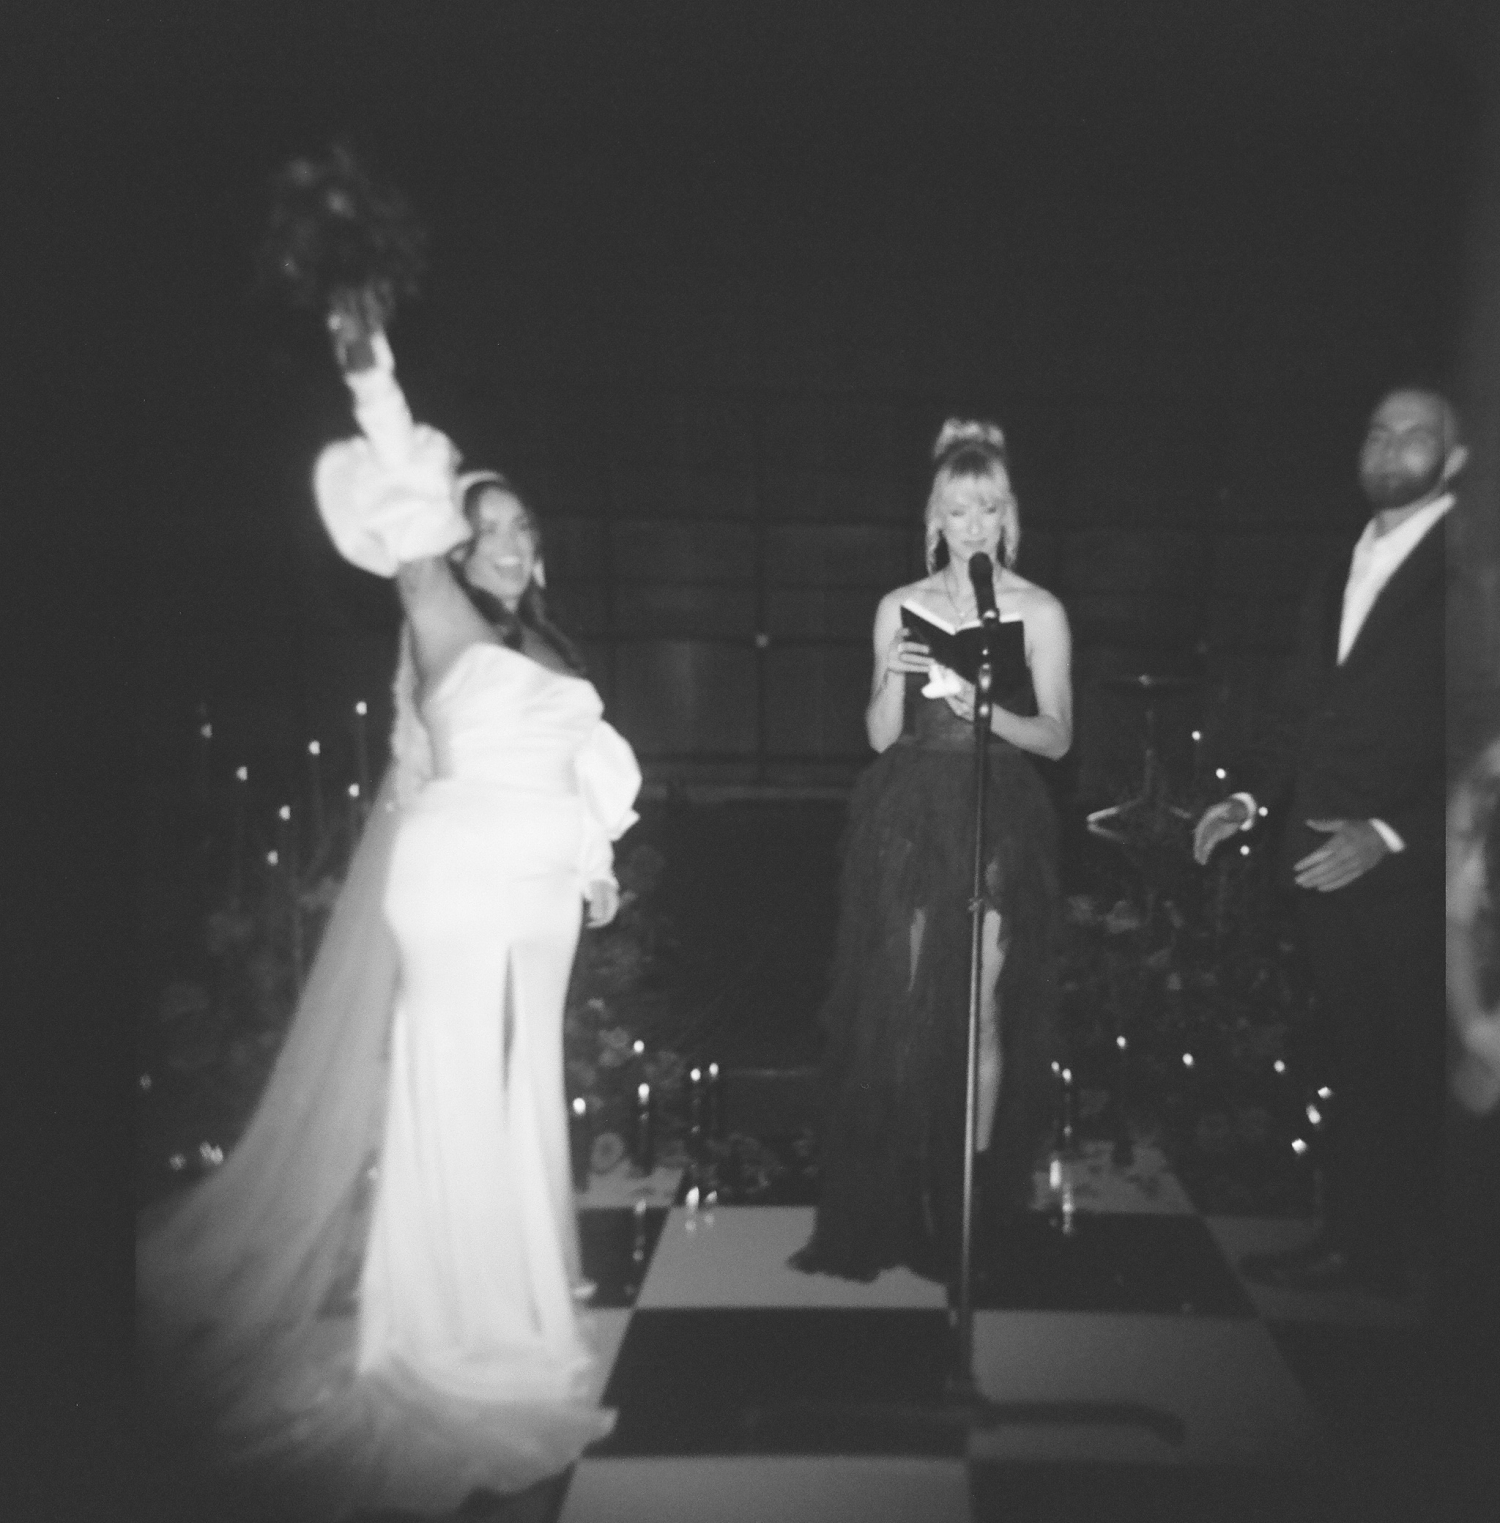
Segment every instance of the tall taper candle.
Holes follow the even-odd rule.
[[[700,1154],[704,1137],[704,1099],[702,1070],[695,1066],[689,1072],[689,1147],[692,1158],[696,1160]]]
[[[209,798],[211,766],[211,754],[213,733],[211,724],[208,719],[206,705],[200,703],[197,708],[197,725],[195,787],[198,800],[201,805],[207,805]]]
[[[1129,1087],[1129,1045],[1126,1036],[1122,1033],[1116,1036],[1117,1056],[1114,1107],[1114,1120],[1115,1134],[1112,1150],[1112,1162],[1118,1167],[1129,1167],[1133,1162],[1133,1141],[1130,1131],[1128,1113]]]
[[[365,727],[365,720],[368,710],[364,699],[354,704],[354,727],[357,777],[360,791],[361,815],[368,811],[370,800],[370,784],[369,763]]]
[[[710,1062],[707,1072],[706,1109],[706,1125],[707,1135],[714,1140],[722,1140],[724,1125],[724,1095],[720,1067],[717,1062]]]
[[[303,978],[303,933],[299,884],[299,872],[296,834],[291,807],[283,804],[278,812],[278,846],[289,924],[290,948],[295,987],[300,995]]]
[[[635,1137],[635,1164],[642,1174],[649,1175],[654,1171],[655,1157],[654,1110],[650,1083],[642,1082],[637,1089]]]
[[[574,1188],[580,1194],[588,1189],[592,1146],[592,1133],[588,1103],[585,1097],[579,1096],[572,1100],[570,1110],[570,1149]]]
[[[233,792],[233,827],[231,851],[230,895],[232,905],[238,907],[242,893],[244,858],[246,846],[246,820],[248,781],[248,767],[240,766],[235,773],[235,786]]]
[[[309,842],[309,856],[314,857],[321,853],[325,844],[326,828],[320,762],[321,749],[320,742],[316,739],[309,741],[307,750],[310,797],[310,814],[311,838]]]

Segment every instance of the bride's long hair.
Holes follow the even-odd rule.
[[[471,473],[460,482],[460,508],[476,535],[453,552],[451,558],[458,580],[467,597],[509,648],[520,650],[527,627],[543,640],[575,675],[587,676],[586,662],[579,647],[549,615],[544,588],[544,546],[541,522],[508,478],[495,470]],[[465,573],[477,539],[479,503],[485,491],[493,489],[502,491],[513,497],[520,507],[535,548],[535,570],[514,613],[496,596],[474,585]]]

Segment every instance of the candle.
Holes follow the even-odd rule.
[[[1061,1146],[1064,1153],[1070,1155],[1075,1151],[1075,1095],[1071,1068],[1065,1066],[1061,1071],[1062,1094],[1061,1101]]]
[[[718,1141],[723,1135],[724,1121],[723,1090],[718,1062],[712,1062],[708,1065],[707,1076],[706,1111],[706,1128],[709,1136]]]
[[[589,1182],[592,1139],[588,1102],[583,1096],[574,1098],[571,1104],[570,1133],[571,1155],[575,1190],[582,1192],[586,1190]]]
[[[212,738],[212,726],[208,719],[205,704],[199,703],[197,710],[198,730],[196,781],[196,790],[200,802],[208,802]]]
[[[635,1164],[640,1173],[648,1175],[654,1171],[655,1158],[654,1113],[650,1083],[643,1082],[637,1087],[635,1141]]]
[[[1048,1180],[1048,1191],[1049,1201],[1047,1215],[1050,1225],[1057,1227],[1063,1225],[1063,1205],[1065,1200],[1071,1196],[1071,1186],[1066,1165],[1060,1153],[1054,1149],[1049,1161]]]
[[[354,725],[356,764],[360,800],[367,809],[370,792],[369,763],[366,744],[365,719],[367,712],[367,705],[363,699],[354,704]]]
[[[696,1158],[703,1142],[704,1114],[703,1074],[701,1068],[695,1067],[690,1070],[689,1079],[689,1140],[691,1153]]]
[[[279,810],[277,831],[280,861],[287,893],[291,955],[295,986],[300,994],[302,984],[303,962],[303,939],[298,878],[297,845],[291,807],[284,804]]]
[[[351,845],[358,840],[362,824],[361,790],[359,783],[350,783],[346,791],[349,801],[349,826]]]
[[[246,820],[246,797],[248,790],[248,767],[241,766],[235,771],[236,786],[234,790],[234,815],[231,863],[231,902],[237,907],[241,897],[243,861],[245,846]]]
[[[311,854],[316,855],[324,846],[326,827],[320,765],[321,746],[319,741],[315,739],[309,742],[307,751],[309,780],[311,832]]]
[[[1114,1108],[1115,1134],[1112,1150],[1112,1161],[1117,1167],[1126,1168],[1133,1163],[1133,1140],[1130,1132],[1128,1116],[1129,1045],[1126,1036],[1122,1033],[1116,1037],[1117,1063]]]

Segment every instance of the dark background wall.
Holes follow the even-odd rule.
[[[369,699],[379,733],[396,621],[391,589],[342,566],[324,541],[306,485],[316,448],[349,424],[318,330],[253,294],[250,262],[275,167],[345,134],[412,197],[433,235],[432,276],[393,334],[416,411],[453,434],[471,460],[510,469],[546,518],[555,602],[585,639],[609,705],[655,777],[798,785],[842,782],[862,759],[869,626],[878,594],[917,572],[929,442],[948,413],[986,414],[1007,428],[1026,528],[1020,568],[1061,595],[1073,621],[1080,726],[1063,782],[1085,799],[1129,783],[1139,764],[1139,713],[1100,681],[1122,671],[1180,672],[1202,684],[1167,720],[1178,745],[1199,716],[1230,751],[1286,643],[1289,613],[1316,554],[1360,523],[1352,466],[1365,411],[1387,381],[1459,364],[1484,80],[1473,25],[1455,8],[1368,0],[877,7],[638,3],[258,6],[214,22],[150,11],[100,17],[71,36],[66,64],[99,183],[135,254],[135,363],[117,382],[137,418],[133,691],[142,752],[157,775],[208,704],[221,767],[319,735],[341,766],[353,700]]]

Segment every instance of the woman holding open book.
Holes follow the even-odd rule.
[[[855,784],[844,847],[840,918],[831,991],[821,1015],[825,1030],[822,1190],[813,1239],[792,1260],[798,1268],[865,1280],[896,1264],[940,1280],[956,1274],[961,1232],[973,846],[973,685],[933,658],[940,647],[961,667],[962,628],[977,622],[976,590],[965,570],[977,553],[988,557],[1002,633],[990,725],[978,1084],[978,1185],[990,1214],[1025,1207],[1035,1154],[1051,1118],[1049,1067],[1054,1042],[1059,899],[1055,816],[1029,754],[1059,759],[1071,745],[1070,631],[1059,600],[1012,569],[1021,530],[1002,433],[994,424],[949,420],[934,446],[935,474],[926,509],[926,577],[885,595],[877,608],[867,734],[879,756]]]

